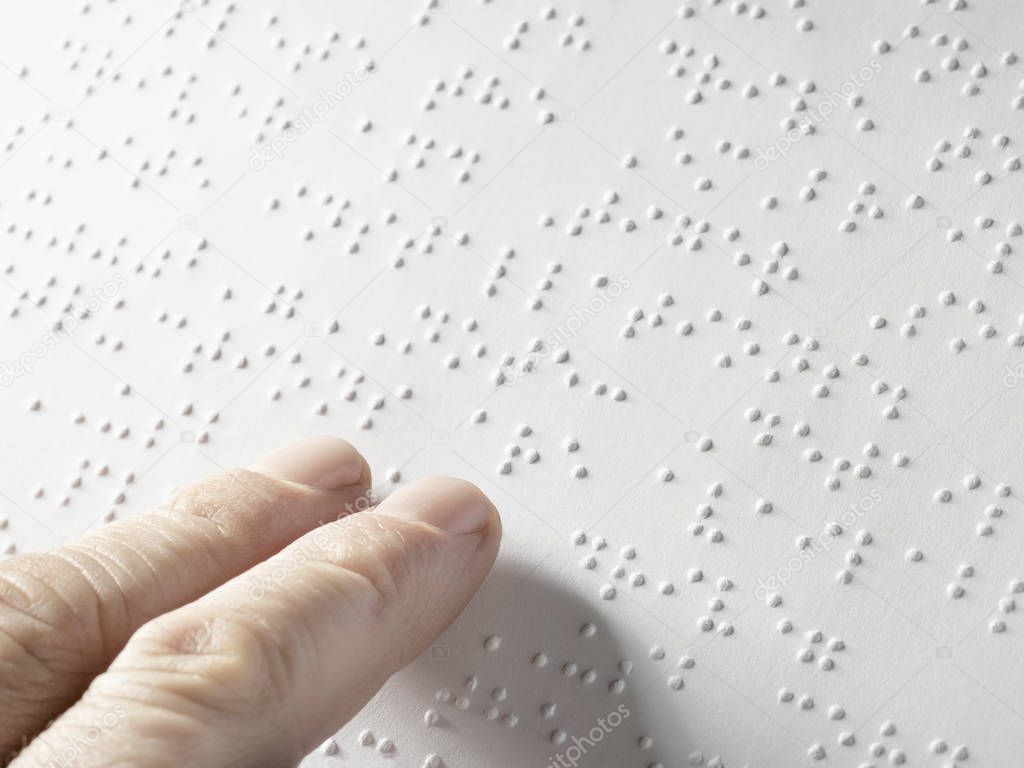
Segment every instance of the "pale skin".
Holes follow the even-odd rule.
[[[356,714],[389,677],[423,652],[463,609],[490,570],[498,549],[502,526],[494,505],[473,484],[448,477],[413,482],[374,506],[369,465],[353,446],[337,438],[317,437],[282,448],[248,469],[216,476],[179,492],[171,503],[149,513],[106,525],[55,551],[18,556],[0,564],[0,764],[22,768],[162,766],[242,767],[293,766]]]

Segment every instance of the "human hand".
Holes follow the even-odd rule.
[[[231,471],[180,491],[169,504],[142,516],[111,523],[53,552],[18,556],[0,564],[0,754],[16,768],[118,766],[292,766],[355,715],[390,676],[422,652],[462,610],[492,567],[501,537],[500,517],[491,502],[473,484],[447,477],[415,482],[373,507],[370,466],[349,443],[321,436],[275,451],[250,470]]]

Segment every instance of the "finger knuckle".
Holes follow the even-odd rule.
[[[242,469],[237,469],[208,478],[199,483],[178,490],[160,511],[183,520],[208,522],[222,533],[231,534],[242,512],[267,510],[285,501],[294,490],[268,476]]]
[[[222,711],[236,712],[240,707],[267,706],[283,701],[294,686],[296,675],[296,656],[293,645],[276,632],[239,616],[189,619],[148,624],[139,631],[126,649],[125,658],[133,665],[153,666],[171,671],[168,684],[179,697],[202,707]]]

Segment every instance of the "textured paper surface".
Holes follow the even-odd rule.
[[[476,481],[502,509],[506,539],[495,572],[455,626],[305,764],[321,766],[1010,766],[1024,762],[1024,627],[1014,606],[1024,588],[1021,523],[1024,276],[1020,267],[1024,69],[1017,58],[1024,8],[1011,0],[683,2],[303,2],[67,3],[9,2],[0,31],[4,117],[0,167],[0,351],[4,436],[0,450],[0,544],[8,554],[42,549],[161,501],[178,485],[250,461],[289,438],[327,432],[352,440],[373,463],[380,493],[425,474],[450,473]]]

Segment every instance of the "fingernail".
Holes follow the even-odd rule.
[[[376,512],[393,517],[427,523],[453,534],[466,534],[480,532],[489,525],[494,507],[484,494],[470,483],[452,478],[431,478],[397,491],[376,508]]]
[[[301,440],[276,450],[259,460],[251,469],[280,479],[311,486],[324,490],[336,490],[350,486],[358,482],[362,476],[364,466],[362,457],[352,445],[341,439],[327,436],[318,436]]]

